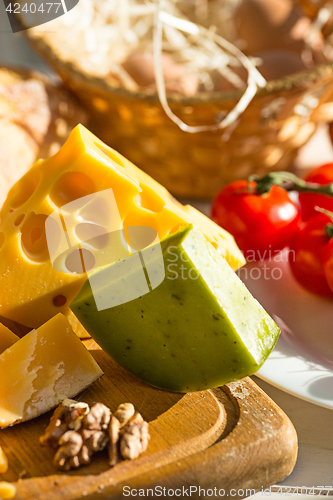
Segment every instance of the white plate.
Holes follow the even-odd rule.
[[[333,300],[323,299],[307,292],[296,282],[290,272],[287,260],[287,252],[284,251],[267,261],[248,264],[238,272],[241,278],[252,293],[279,325],[282,333],[272,353],[256,375],[272,385],[293,395],[333,410]]]

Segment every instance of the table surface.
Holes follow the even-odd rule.
[[[255,496],[260,497],[267,496],[275,498],[279,498],[293,494],[302,497],[302,500],[313,499],[313,494],[307,495],[305,489],[301,490],[301,486],[309,488],[327,486],[330,490],[333,495],[333,411],[299,399],[280,390],[253,376],[255,381],[284,411],[289,417],[297,430],[299,441],[299,453],[296,466],[292,474],[280,484],[285,488],[274,493],[274,489],[265,493],[260,492]],[[48,71],[42,61],[30,50],[21,34],[12,34],[4,9],[4,5],[1,1],[0,6],[0,64],[14,64],[28,66],[48,73]],[[301,170],[329,161],[333,161],[333,150],[328,139],[327,131],[323,126],[315,136],[300,152],[297,159],[297,167]],[[209,212],[209,204],[191,201],[203,212]],[[327,490],[323,492],[327,494]]]

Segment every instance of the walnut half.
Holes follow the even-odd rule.
[[[89,404],[84,403],[69,399],[64,399],[56,409],[53,414],[43,436],[40,437],[40,444],[49,446],[55,448],[59,447],[59,441],[65,432],[69,430],[73,430],[77,431],[81,428],[82,420],[89,411]]]

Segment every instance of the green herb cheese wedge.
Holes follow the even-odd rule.
[[[279,334],[279,329],[271,318],[253,297],[227,263],[198,229],[189,225],[140,252],[140,260],[137,253],[100,270],[90,279],[86,281],[79,294],[71,304],[71,309],[98,344],[118,363],[140,379],[156,387],[179,392],[192,392],[216,387],[254,373],[265,361],[275,344]],[[140,274],[144,263],[146,263],[145,275],[148,283],[147,290],[132,300],[126,302],[126,296],[132,297],[139,293]],[[98,310],[96,304],[100,303],[103,297],[119,305]],[[165,268],[165,277],[155,289],[151,284],[154,273],[160,275]],[[133,257],[133,266],[129,263]]]

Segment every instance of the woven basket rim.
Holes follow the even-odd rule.
[[[33,31],[29,33],[30,30],[26,30],[25,35],[35,50],[54,68],[56,72],[64,72],[69,76],[76,80],[81,80],[88,86],[93,87],[104,93],[110,93],[120,97],[159,103],[159,99],[156,91],[150,89],[133,91],[120,86],[114,85],[104,80],[100,77],[92,75],[78,66],[77,61],[66,60],[60,59],[51,45],[45,41],[41,34],[36,35]],[[300,71],[283,77],[278,79],[268,81],[266,86],[258,89],[254,98],[267,96],[284,92],[290,92],[309,88],[312,85],[324,78],[333,80],[333,62],[326,62],[318,65],[312,68]],[[190,106],[216,102],[238,101],[244,93],[244,89],[235,89],[237,90],[202,92],[196,94],[196,95],[189,97],[174,93],[168,93],[168,102],[184,106]]]

